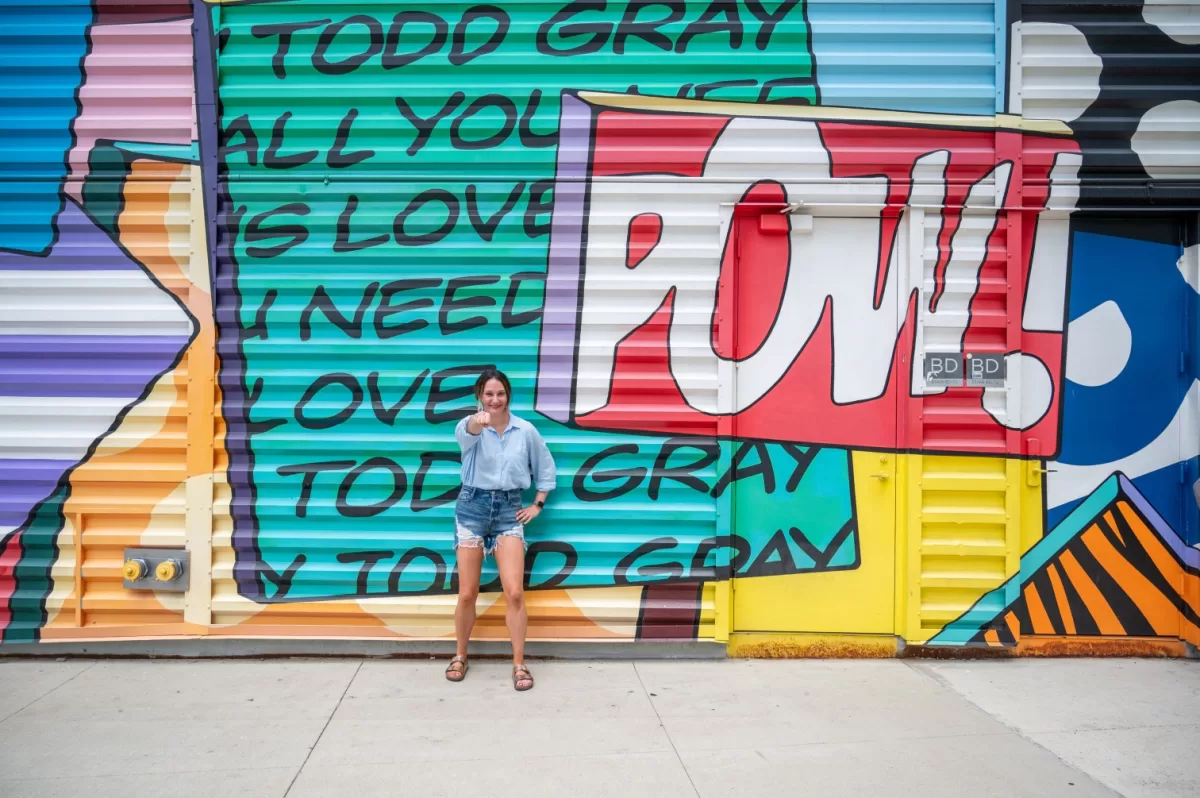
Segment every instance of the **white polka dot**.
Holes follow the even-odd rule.
[[[1200,293],[1200,244],[1194,244],[1184,249],[1183,255],[1177,260],[1177,267],[1183,277],[1193,290]]]
[[[1020,58],[1012,63],[1012,85],[1021,94],[1012,106],[1014,113],[1018,111],[1027,119],[1055,120],[1070,122],[1081,116],[1099,96],[1103,60],[1092,51],[1085,36],[1071,25],[1057,23],[1021,22],[1019,26],[1021,51]]]
[[[1109,383],[1117,377],[1128,363],[1132,346],[1132,336],[1130,328],[1119,307],[1114,301],[1109,300],[1094,308],[1073,321],[1068,325],[1066,375],[1071,382],[1090,387],[1095,387]]]
[[[1013,376],[1019,375],[1019,398],[1019,406],[1011,414],[1008,407],[1010,392],[1003,388],[985,388],[982,397],[982,406],[996,421],[1007,428],[1021,430],[1027,429],[1038,423],[1050,408],[1054,393],[1053,382],[1046,366],[1036,357],[1023,353],[1012,353],[1005,357],[1009,387],[1017,383]]]
[[[1177,100],[1155,106],[1144,114],[1131,141],[1132,147],[1146,171],[1151,177],[1159,179],[1200,179],[1200,103],[1192,100]]]
[[[1155,26],[1172,39],[1183,44],[1200,44],[1200,4],[1186,0],[1144,0],[1143,15],[1145,22]]]

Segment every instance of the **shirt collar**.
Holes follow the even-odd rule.
[[[523,426],[524,422],[513,414],[510,412],[509,423],[503,431],[497,434],[501,436],[510,430],[520,428]],[[493,427],[488,427],[488,429],[492,429],[494,433],[495,431]]]

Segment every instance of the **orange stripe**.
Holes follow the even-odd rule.
[[[1165,596],[1138,570],[1116,551],[1110,542],[1097,527],[1093,526],[1081,538],[1102,568],[1117,582],[1147,619],[1156,633],[1165,636],[1176,636],[1179,631],[1179,612],[1173,602]]]
[[[1065,550],[1059,558],[1066,574],[1071,581],[1096,623],[1101,635],[1122,635],[1127,634],[1100,591],[1073,555]]]
[[[1179,621],[1180,629],[1179,636],[1183,639],[1196,644],[1200,644],[1200,628],[1185,618],[1180,616]]]
[[[1125,541],[1120,529],[1117,525],[1111,509],[1109,509],[1104,513],[1103,518],[1108,524],[1110,528],[1117,537],[1123,544]]]
[[[1014,641],[1018,641],[1020,638],[1021,627],[1018,619],[1012,611],[1005,614],[1005,621],[1009,628],[1011,636],[1013,637]]]
[[[1034,583],[1029,583],[1024,592],[1033,634],[1055,634],[1055,630]]]
[[[985,632],[985,641],[991,646],[1001,646],[998,634],[994,629],[990,629]]]
[[[1161,574],[1176,593],[1182,597],[1194,611],[1200,614],[1200,606],[1188,596],[1183,594],[1181,583],[1183,574],[1182,569],[1172,553],[1168,551],[1158,536],[1146,524],[1137,512],[1127,502],[1119,502],[1118,508]]]
[[[1051,563],[1047,569],[1055,596],[1055,600],[1062,618],[1066,634],[1073,636],[1076,632],[1073,617],[1059,573],[1055,565]]]

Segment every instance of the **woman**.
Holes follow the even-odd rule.
[[[506,375],[491,368],[481,374],[474,387],[479,412],[460,421],[454,432],[462,451],[461,486],[455,512],[459,591],[455,615],[457,651],[446,670],[446,678],[456,682],[464,680],[467,670],[467,646],[476,617],[475,606],[484,556],[494,554],[506,601],[506,620],[512,642],[514,688],[520,692],[533,687],[533,679],[523,660],[527,618],[523,594],[525,542],[523,528],[541,514],[548,492],[555,487],[556,467],[545,443],[532,424],[510,413],[511,385]],[[533,505],[521,507],[521,494],[535,479],[537,493]]]

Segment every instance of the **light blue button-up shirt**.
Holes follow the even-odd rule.
[[[461,479],[463,485],[486,490],[528,489],[532,483],[531,476],[536,477],[537,491],[552,491],[556,484],[556,465],[544,441],[532,424],[510,413],[509,424],[501,435],[490,427],[484,428],[479,435],[471,435],[466,428],[471,417],[463,418],[456,427],[455,434],[462,451]]]

